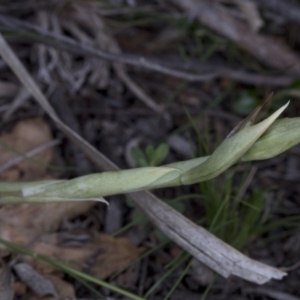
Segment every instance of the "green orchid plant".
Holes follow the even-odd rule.
[[[158,167],[145,167],[132,169],[91,174],[70,180],[52,180],[37,182],[30,182],[14,183],[0,182],[0,204],[57,202],[62,201],[74,201],[93,200],[106,202],[102,197],[116,194],[127,193],[136,191],[192,184],[212,179],[236,163],[242,161],[251,161],[271,158],[285,151],[300,142],[300,118],[288,118],[276,120],[289,104],[287,103],[261,122],[254,124],[254,120],[263,107],[271,100],[267,99],[264,103],[254,110],[254,112],[238,125],[210,156],[196,158],[191,160],[178,162]]]

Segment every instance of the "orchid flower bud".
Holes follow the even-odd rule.
[[[242,158],[242,161],[247,161],[268,159],[278,155],[289,149],[299,143],[300,143],[300,117],[296,118],[288,118],[277,120],[272,124],[269,128],[249,150],[245,154]]]

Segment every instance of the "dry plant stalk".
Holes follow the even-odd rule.
[[[224,141],[210,157],[205,157],[185,162],[180,162],[157,168],[152,168],[129,170],[114,172],[119,169],[102,154],[68,127],[60,120],[35,82],[1,35],[0,36],[0,54],[40,105],[45,109],[61,131],[80,146],[85,153],[101,168],[110,172],[90,175],[69,181],[58,181],[15,184],[10,185],[1,184],[1,188],[5,195],[2,199],[12,198],[13,202],[17,199],[34,199],[43,195],[44,199],[54,200],[60,197],[51,187],[69,187],[68,194],[64,189],[60,189],[61,196],[78,201],[83,194],[81,188],[86,189],[88,185],[77,182],[83,180],[93,182],[94,176],[99,178],[93,184],[98,183],[100,178],[106,178],[105,194],[112,194],[109,184],[115,185],[115,181],[118,176],[132,176],[130,181],[131,187],[118,192],[128,192],[133,190],[187,184],[209,179],[216,176],[239,160],[248,160],[252,157],[261,158],[257,153],[262,149],[265,159],[271,149],[279,154],[300,141],[299,134],[295,133],[295,129],[299,124],[299,119],[275,121],[285,108],[287,104],[278,110],[268,118],[257,124],[252,126],[247,125],[242,129]],[[272,279],[280,279],[287,274],[282,271],[250,259],[217,238],[201,227],[193,223],[149,192],[130,192],[130,196],[138,206],[142,208],[149,217],[166,235],[196,258],[224,277],[235,275],[258,284],[262,284]],[[99,193],[98,187],[94,186],[95,190],[88,197]],[[70,186],[75,187],[76,195]],[[139,184],[132,183],[135,179]],[[274,146],[274,140],[278,146]]]

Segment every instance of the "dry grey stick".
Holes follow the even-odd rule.
[[[153,222],[168,236],[175,242],[195,257],[218,273],[225,277],[232,275],[238,276],[242,278],[259,284],[263,284],[271,279],[282,279],[286,274],[282,271],[253,260],[247,257],[220,240],[201,227],[195,224],[173,209],[149,192],[138,192],[129,194],[136,204],[141,207]],[[78,144],[87,155],[102,169],[107,171],[119,169],[103,155],[62,122],[61,122],[43,94],[23,65],[0,34],[0,52],[3,58],[22,82],[31,92],[36,100],[47,112],[60,129],[73,141]]]
[[[48,41],[51,39],[55,41],[55,46],[60,47],[71,52],[85,55],[87,54],[95,56],[106,60],[118,62],[144,68],[155,71],[165,74],[174,76],[182,78],[187,80],[194,81],[198,81],[209,80],[214,78],[215,74],[199,74],[195,75],[177,70],[173,70],[156,63],[144,57],[137,57],[130,55],[122,55],[110,53],[97,49],[92,48],[88,45],[81,44],[77,42],[73,39],[65,36],[57,35],[36,26],[32,24],[25,22],[19,20],[6,15],[0,14],[0,23],[10,28],[22,31],[27,30],[31,33],[37,34],[43,38],[40,42],[54,46],[52,41]]]
[[[52,140],[37,147],[19,156],[13,158],[0,165],[0,173],[3,172],[13,166],[23,161],[24,159],[29,158],[35,155],[59,144],[60,142],[60,140],[55,139],[57,140]]]
[[[5,121],[7,121],[14,112],[27,101],[29,100],[31,96],[27,89],[23,87],[21,87],[21,88],[16,96],[13,100],[11,105],[7,110],[4,115],[2,120]]]
[[[30,289],[34,291],[34,293],[41,297],[52,295],[54,299],[58,299],[60,298],[52,282],[48,279],[35,270],[31,265],[25,262],[21,262],[14,265],[13,268],[22,282],[26,284],[26,286],[30,287]]]
[[[295,75],[291,74],[288,76],[271,76],[245,72],[241,70],[235,70],[224,67],[208,71],[206,70],[201,74],[197,74],[176,69],[168,67],[165,63],[161,63],[155,60],[144,57],[139,57],[127,54],[117,54],[109,53],[75,41],[74,39],[47,31],[32,24],[7,16],[0,14],[0,23],[4,25],[9,29],[22,31],[24,34],[28,33],[28,38],[39,40],[39,42],[77,54],[88,55],[116,62],[130,65],[158,72],[164,74],[184,79],[188,81],[195,82],[209,81],[214,79],[223,78],[227,78],[242,82],[249,84],[260,85],[285,86],[291,83],[295,79]],[[31,33],[39,35],[30,36]],[[200,66],[196,66],[196,70],[200,68]]]
[[[94,42],[100,49],[106,50],[110,53],[121,54],[121,50],[119,46],[115,40],[106,32],[104,24],[97,14],[93,10],[89,9],[85,9],[81,6],[74,5],[75,11],[73,15],[72,15],[74,19],[78,19],[82,23],[93,32],[95,33],[95,42],[85,36],[83,38],[86,41],[88,38],[87,44],[92,46]],[[113,63],[113,67],[121,80],[128,88],[133,94],[147,106],[156,112],[161,112],[162,108],[148,95],[129,77],[123,64],[117,63]],[[83,34],[79,32],[78,38],[82,40]],[[67,22],[65,22],[65,26],[69,26]],[[78,27],[76,31],[80,31]],[[83,40],[80,42],[84,42]],[[70,14],[70,12],[67,13]]]

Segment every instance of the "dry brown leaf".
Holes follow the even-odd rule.
[[[11,132],[2,134],[0,137],[0,165],[14,158],[19,156],[19,155],[4,147],[3,144],[21,153],[25,153],[51,140],[52,138],[50,128],[46,122],[39,118],[23,120],[17,123]],[[47,166],[51,161],[53,154],[53,148],[49,148],[44,151],[39,153],[33,157],[36,160],[41,162],[41,164],[30,162],[29,160],[25,160],[6,171],[0,174],[0,180],[9,181],[27,181],[39,179],[45,175]]]
[[[16,294],[16,296],[20,297],[26,294],[28,289],[26,285],[22,282],[20,281],[16,281],[13,286],[15,294]]]
[[[51,281],[55,288],[58,294],[60,299],[76,299],[73,285],[63,280],[57,276],[53,275],[46,275],[45,277]]]
[[[4,239],[23,246],[30,243],[43,233],[52,231],[58,228],[61,222],[65,219],[70,219],[80,214],[86,213],[95,203],[90,201],[86,201],[84,202],[62,203],[32,204],[25,204],[10,206],[3,206],[0,210],[0,236]]]
[[[5,206],[0,209],[0,236],[9,241],[22,245],[26,245],[32,242],[40,235],[56,229],[64,219],[69,219],[86,212],[95,204],[92,202],[77,202],[72,203],[50,203],[41,205],[39,204],[25,204],[10,206]],[[24,153],[37,147],[51,140],[52,138],[49,126],[40,118],[19,121],[10,133],[3,134],[0,138],[1,142],[18,151]],[[46,168],[53,156],[53,149],[50,148],[34,156],[34,159],[41,161],[41,165],[25,160],[4,172],[0,176],[0,180],[29,180],[40,179],[46,176]],[[17,156],[16,154],[0,146],[0,165]]]
[[[55,233],[44,236],[40,241],[36,242],[32,249],[37,252],[54,258],[67,264],[90,274],[100,279],[104,279],[116,272],[121,270],[140,255],[144,248],[138,248],[134,246],[125,238],[114,238],[108,235],[98,233],[94,235],[86,233],[82,234],[87,238],[84,242],[83,238],[80,242],[76,239],[79,233],[73,233]],[[56,268],[42,261],[36,260],[31,257],[24,257],[24,259],[33,265],[36,270],[43,274],[52,273],[56,270]]]

